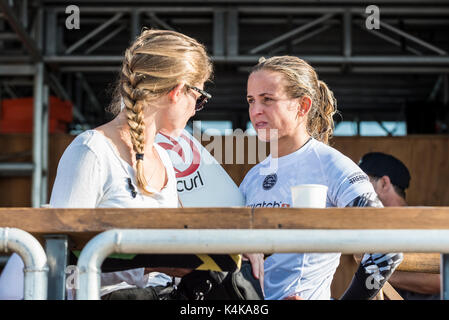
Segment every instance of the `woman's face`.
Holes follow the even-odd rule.
[[[299,107],[299,99],[290,99],[284,89],[285,85],[285,81],[281,73],[267,70],[260,70],[250,74],[247,86],[247,99],[249,106],[249,114],[251,122],[259,137],[263,141],[267,141],[293,135],[297,132],[298,124],[297,118]]]
[[[165,133],[172,135],[178,136],[185,127],[188,121],[195,113],[195,108],[196,100],[202,95],[194,90],[185,87],[177,88],[173,89],[178,92],[168,94],[173,94],[175,96],[169,106],[163,110],[161,120],[162,118],[162,128]],[[194,86],[203,90],[204,84],[205,83],[198,85]]]

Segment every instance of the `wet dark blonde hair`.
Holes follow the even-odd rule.
[[[108,109],[115,115],[121,112],[121,100],[126,110],[127,121],[130,129],[130,133],[133,150],[136,154],[136,179],[139,187],[144,194],[151,195],[145,188],[148,184],[144,174],[143,163],[143,158],[145,142],[145,124],[143,118],[144,102],[157,99],[169,92],[182,82],[192,86],[201,84],[209,79],[212,73],[212,65],[204,46],[195,40],[178,32],[163,30],[153,30],[145,29],[141,34],[126,51],[119,80],[115,90],[113,102]]]
[[[308,114],[307,123],[307,132],[314,138],[324,143],[328,144],[333,133],[334,127],[333,115],[337,112],[337,103],[333,93],[323,81],[319,80],[315,71],[306,61],[294,56],[276,56],[268,59],[263,58],[259,59],[259,63],[251,69],[251,73],[263,70],[267,70],[281,73],[286,81],[284,89],[288,96],[292,99],[308,96],[312,101],[311,109]]]

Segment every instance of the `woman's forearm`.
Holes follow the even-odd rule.
[[[389,279],[390,284],[395,288],[414,292],[422,294],[440,294],[440,274],[419,273],[411,272],[396,271]]]

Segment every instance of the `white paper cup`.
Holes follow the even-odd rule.
[[[326,203],[327,193],[328,187],[324,185],[314,184],[305,184],[291,187],[292,201],[292,207],[301,208],[326,208]]]

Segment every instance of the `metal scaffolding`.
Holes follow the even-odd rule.
[[[84,30],[78,34],[59,28],[67,15],[62,1],[45,1],[48,20],[47,29],[47,39],[59,39],[48,44],[44,60],[64,76],[71,77],[78,72],[89,73],[88,80],[95,83],[95,77],[106,77],[119,71],[123,50],[143,26],[181,31],[194,36],[208,47],[217,70],[217,82],[224,78],[245,79],[248,68],[256,63],[260,57],[287,54],[298,55],[313,65],[320,74],[328,74],[338,82],[337,74],[355,78],[379,74],[402,75],[421,74],[436,81],[439,76],[449,73],[448,42],[439,43],[423,31],[413,31],[429,25],[435,30],[448,25],[449,2],[437,1],[424,5],[414,1],[381,2],[380,30],[367,29],[365,23],[369,14],[365,11],[369,3],[365,1],[340,1],[337,6],[334,1],[323,1],[323,5],[317,6],[310,2],[298,4],[294,1],[265,2],[261,5],[255,1],[220,1],[195,1],[187,2],[173,1],[163,7],[157,1],[135,2],[131,5],[123,5],[118,1],[108,2],[108,6],[101,5],[103,1],[83,1],[80,8]],[[243,91],[234,85],[232,89],[240,98],[230,98],[228,92],[222,94],[219,87],[207,112],[217,114],[225,112],[231,108],[243,118],[246,111]],[[342,98],[342,104],[357,112],[356,103],[348,103]],[[332,42],[321,44],[310,44],[322,37]],[[399,112],[399,103],[395,102],[392,113]],[[366,43],[365,48],[359,45],[361,36]],[[389,107],[385,106],[385,110],[381,111],[385,116]],[[229,70],[225,76],[220,70]],[[207,117],[204,112],[200,117]]]
[[[27,49],[33,64],[23,65],[14,65],[0,66],[0,75],[7,75],[12,73],[22,75],[27,74],[34,77],[33,92],[33,105],[32,162],[23,164],[11,163],[3,163],[0,167],[0,171],[12,171],[32,174],[31,203],[32,207],[39,207],[42,203],[46,202],[47,194],[48,145],[48,86],[45,81],[43,56],[41,54],[40,49],[42,41],[43,19],[43,9],[39,10],[36,15],[35,40],[30,37],[24,28],[25,20],[19,21],[14,11],[5,0],[1,0],[0,5],[3,15],[8,21],[11,27]],[[26,1],[24,1],[21,8],[22,12],[26,12]],[[26,13],[22,15],[27,17]]]
[[[21,1],[0,0],[0,77],[11,77],[0,87],[11,96],[17,96],[13,83],[33,79],[34,115],[32,163],[0,163],[0,171],[32,173],[32,206],[37,207],[46,202],[48,135],[48,97],[49,91],[61,98],[73,102],[75,122],[94,126],[104,121],[104,107],[108,101],[98,93],[114,80],[121,64],[124,50],[144,26],[179,31],[195,37],[207,46],[217,70],[217,87],[208,110],[197,118],[208,119],[226,114],[242,127],[247,117],[247,107],[244,101],[247,71],[262,56],[289,54],[299,56],[313,65],[320,75],[326,75],[333,84],[347,118],[365,118],[367,110],[379,118],[397,118],[407,101],[414,98],[442,96],[443,103],[448,101],[449,42],[443,30],[449,25],[449,2],[442,0],[421,1],[409,0],[377,1],[380,11],[379,29],[367,29],[365,23],[370,14],[366,11],[369,1],[342,0],[337,4],[333,1],[300,1],[281,0],[275,3],[268,1],[182,1],[172,0],[163,5],[158,1],[133,1],[129,3],[113,0],[77,1],[80,12],[80,30],[68,29],[66,25],[68,1],[59,0]],[[388,88],[388,81],[396,81],[401,87],[403,78],[418,75],[416,86],[395,91]],[[366,96],[355,97],[356,87],[346,94],[347,87],[359,86],[360,81],[366,81],[370,87]],[[379,80],[366,80],[370,77],[384,77]]]

